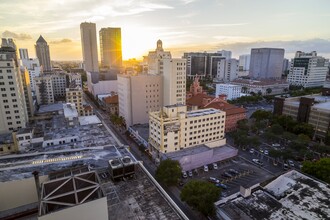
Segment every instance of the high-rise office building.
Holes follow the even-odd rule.
[[[2,42],[0,50],[0,111],[0,133],[4,133],[17,130],[25,127],[28,120],[28,116],[24,94],[23,84],[18,63],[17,53],[15,44],[12,39],[2,39]]]
[[[274,48],[255,48],[251,50],[250,66],[249,73],[250,77],[256,79],[280,79],[282,74],[283,63],[284,55],[284,49]]]
[[[38,58],[41,66],[42,66],[43,72],[50,72],[51,70],[51,65],[50,56],[49,47],[47,43],[44,38],[40,35],[40,36],[36,42],[36,44],[35,46],[37,58]]]
[[[107,27],[109,28],[102,28],[99,32],[100,41],[100,45],[101,63],[102,67],[113,68],[120,68],[122,65],[122,54],[121,33],[121,28],[113,28]]]
[[[308,53],[297,51],[294,59],[291,60],[290,70],[286,81],[293,85],[297,85],[305,87],[314,87],[323,86],[326,79],[327,71],[328,73],[329,60],[317,55],[315,51]]]
[[[248,71],[250,66],[250,57],[252,57],[248,54],[244,55],[240,55],[239,58],[239,71]]]
[[[217,79],[222,81],[227,82],[231,81],[237,78],[238,78],[238,60],[234,59],[222,59],[222,60],[218,62],[218,68],[217,75]]]
[[[97,72],[99,71],[98,62],[97,41],[96,28],[96,23],[91,23],[85,22],[80,24],[81,39],[84,70],[90,72]]]
[[[21,60],[25,59],[29,59],[28,50],[24,48],[20,48],[19,50],[20,58]]]

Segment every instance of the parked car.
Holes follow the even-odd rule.
[[[208,181],[214,183],[220,183],[220,179],[219,181],[218,179],[213,177],[209,177]]]
[[[208,167],[209,170],[213,170],[213,165],[211,164],[209,164]]]
[[[213,169],[217,170],[218,168],[217,163],[213,163],[212,166],[213,164]]]
[[[269,155],[269,151],[267,150],[265,150],[264,153],[265,155]]]
[[[207,165],[204,165],[204,171],[206,172],[210,171],[209,170]]]
[[[258,150],[262,153],[264,153],[264,150],[261,148]]]
[[[196,175],[200,174],[198,173],[198,169],[194,169],[193,172],[195,175]]]
[[[240,174],[239,173],[237,170],[233,169],[229,169],[229,173],[236,175]]]
[[[272,147],[280,147],[280,145],[281,144],[276,143],[272,144]]]
[[[182,173],[182,177],[185,178],[187,178],[188,177],[186,171],[183,171]]]
[[[189,171],[188,174],[189,177],[192,177],[193,176],[193,172],[191,171]]]
[[[252,159],[252,161],[260,166],[264,165],[263,164],[263,162],[262,162],[258,159]]]
[[[286,170],[290,169],[289,168],[288,164],[286,163],[283,164],[283,169]]]
[[[288,163],[290,167],[294,167],[294,162],[292,160],[288,160]]]
[[[220,183],[217,183],[216,186],[221,188],[225,190],[228,189],[228,186],[224,184]]]
[[[255,150],[252,148],[251,148],[249,152],[253,154]]]

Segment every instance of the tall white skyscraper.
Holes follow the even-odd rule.
[[[2,39],[2,42],[0,50],[0,111],[0,133],[4,133],[17,130],[25,127],[28,120],[28,116],[24,93],[22,78],[19,67],[17,55],[16,46],[12,39]]]
[[[40,36],[37,41],[35,46],[36,50],[36,54],[38,59],[39,59],[40,65],[42,66],[43,72],[50,72],[51,70],[51,63],[50,56],[49,47],[47,43],[44,38],[40,35]]]
[[[293,85],[299,85],[305,87],[314,87],[323,86],[326,79],[326,75],[328,71],[329,60],[317,55],[315,51],[308,53],[297,51],[295,55],[295,58],[291,60],[290,68],[289,73],[286,81]]]
[[[249,73],[250,77],[257,79],[280,79],[282,74],[283,63],[284,55],[284,49],[274,48],[253,48],[255,49],[251,49],[251,55]]]
[[[82,49],[83,60],[84,66],[84,70],[90,72],[99,72],[98,62],[97,41],[96,28],[96,24],[94,23],[89,23],[85,22],[80,24],[81,39]]]
[[[220,56],[227,58],[225,59],[231,59],[232,56],[232,52],[230,51],[225,50],[222,50],[217,52]]]

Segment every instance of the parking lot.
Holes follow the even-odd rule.
[[[182,182],[181,185],[186,183],[193,179],[197,179],[202,180],[209,181],[210,177],[213,177],[219,180],[220,183],[224,184],[227,188],[223,187],[222,192],[222,196],[228,196],[239,191],[241,185],[253,185],[264,181],[274,176],[268,172],[249,162],[241,158],[237,157],[226,161],[219,162],[217,163],[218,169],[213,169],[209,165],[209,171],[205,172],[203,167],[198,168],[196,173],[194,170],[192,177],[182,178]],[[237,171],[237,174],[229,171],[233,170]],[[232,177],[224,175],[230,173]]]

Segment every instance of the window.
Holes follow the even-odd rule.
[[[8,76],[8,79],[13,79],[13,77],[12,76]]]
[[[1,91],[6,91],[6,89],[5,88],[1,88]]]
[[[15,83],[13,82],[9,82],[9,85],[13,85]]]
[[[10,69],[5,71],[8,73],[11,73],[11,70]]]

